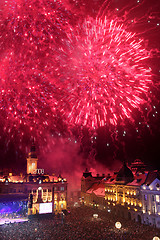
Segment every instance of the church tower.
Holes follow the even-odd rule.
[[[32,144],[31,149],[28,155],[27,162],[27,174],[35,174],[36,172],[38,159],[37,157],[35,145],[33,145]]]

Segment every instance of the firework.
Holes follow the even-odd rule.
[[[153,85],[152,72],[149,62],[151,51],[146,49],[145,41],[133,29],[129,30],[131,23],[143,23],[145,17],[138,17],[128,22],[128,16],[134,9],[133,4],[125,6],[120,17],[117,8],[111,15],[111,1],[105,1],[99,10],[97,18],[84,16],[80,19],[85,6],[83,0],[78,3],[83,6],[80,14],[65,0],[65,4],[60,1],[45,0],[11,1],[2,1],[4,9],[1,13],[0,38],[0,105],[1,137],[6,136],[7,142],[11,140],[23,142],[34,140],[45,142],[48,135],[63,135],[68,134],[73,135],[81,129],[86,128],[91,131],[92,139],[98,128],[107,125],[107,128],[115,131],[120,126],[126,127],[126,122],[136,126],[137,121],[142,121],[148,126],[148,115],[153,110],[152,103],[153,95],[150,90]]]
[[[152,77],[151,68],[147,64],[146,59],[150,58],[150,52],[145,49],[144,46],[143,39],[137,38],[135,33],[129,32],[126,30],[124,25],[110,19],[105,18],[105,20],[88,18],[83,25],[81,29],[77,29],[69,35],[70,42],[72,46],[69,59],[69,74],[66,73],[66,81],[67,91],[64,90],[65,94],[63,95],[64,113],[69,122],[73,124],[95,128],[106,125],[113,125],[124,124],[125,119],[128,119],[129,121],[134,123],[136,116],[134,116],[135,109],[139,111],[143,115],[143,107],[150,109],[150,87],[152,84],[151,75]]]
[[[55,85],[58,72],[56,71],[60,56],[65,60],[64,52],[64,46],[67,30],[70,26],[69,22],[70,12],[65,9],[64,5],[57,1],[36,1],[13,1],[5,2],[3,6],[5,11],[3,13],[0,29],[2,34],[0,40],[0,92],[1,130],[7,138],[7,142],[13,140],[22,142],[31,141],[36,139],[40,142],[40,139],[46,140],[47,134],[64,132],[63,122],[58,107],[57,97],[61,95],[60,91]]]

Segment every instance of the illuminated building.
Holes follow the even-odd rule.
[[[27,194],[28,196],[28,214],[51,213],[55,212],[56,213],[60,212],[67,208],[67,183],[66,179],[61,177],[61,174],[57,177],[53,175],[51,176],[44,173],[44,169],[37,169],[38,160],[35,149],[35,146],[32,146],[29,155],[27,159],[27,175],[13,176],[11,173],[6,176],[2,175],[0,178],[0,197],[1,199],[4,195],[8,195],[12,199],[13,196]]]
[[[153,225],[160,228],[160,173],[157,171],[152,171],[151,173],[150,171],[144,183],[141,187],[142,200],[142,204],[143,208],[142,207],[143,213],[143,219],[144,223],[151,225]]]
[[[110,208],[114,208],[114,212],[123,217],[137,221],[142,222],[142,204],[141,197],[140,188],[143,183],[145,179],[145,173],[137,172],[133,173],[127,166],[125,162],[122,167],[116,175],[112,177],[107,181],[105,183],[105,196],[106,204],[110,206]]]
[[[104,184],[101,182],[103,178],[104,180],[105,175],[99,176],[99,174],[98,173],[96,177],[93,177],[91,172],[88,171],[88,169],[86,169],[81,179],[81,200],[83,204],[90,205],[97,207],[103,205],[104,203],[104,195],[105,197]]]
[[[144,167],[145,165],[139,160],[135,160],[131,166],[131,169],[127,166],[125,162],[119,171],[111,176],[109,175],[106,177],[100,178],[94,177],[93,178],[91,172],[84,171],[81,181],[81,191],[82,203],[86,205],[95,207],[104,208],[114,212],[118,216],[124,217],[126,219],[131,219],[141,223],[154,225],[160,229],[160,176],[157,171],[153,172],[146,172]]]

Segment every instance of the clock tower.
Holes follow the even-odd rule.
[[[35,174],[36,172],[38,159],[37,157],[35,145],[33,145],[32,144],[31,149],[28,155],[27,162],[27,174]]]

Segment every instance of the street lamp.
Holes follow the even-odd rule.
[[[97,219],[98,218],[98,214],[93,214],[93,218]]]
[[[155,240],[160,240],[160,238],[156,236],[152,239]]]
[[[121,224],[120,222],[116,222],[115,225],[116,228],[119,229],[120,229],[122,225]]]

